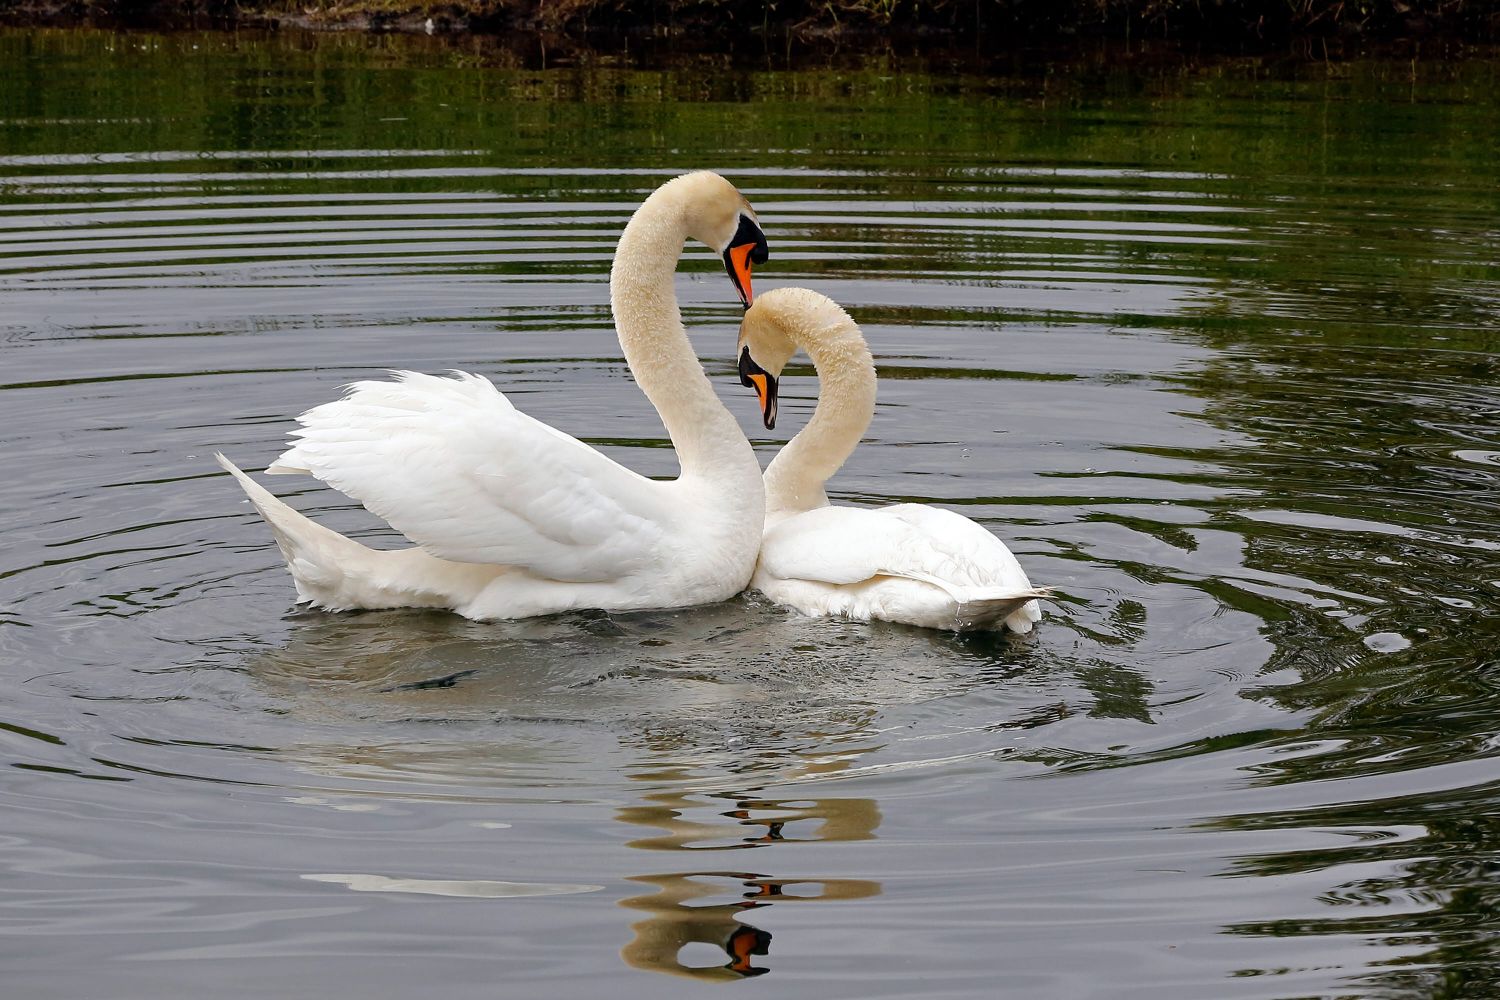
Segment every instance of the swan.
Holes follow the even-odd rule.
[[[767,509],[761,552],[750,588],[810,616],[837,616],[860,621],[880,620],[953,631],[1009,629],[1026,634],[1041,617],[1036,599],[1049,595],[1047,588],[1033,588],[1014,555],[986,528],[952,511],[921,504],[900,504],[877,509],[830,506],[824,486],[858,445],[874,414],[877,372],[860,328],[839,305],[817,292],[800,288],[777,288],[757,297],[745,314],[737,347],[741,383],[756,390],[767,429],[775,427],[779,373],[800,347],[811,357],[819,379],[820,392],[812,419],[775,457],[764,474]]]
[[[302,601],[327,610],[411,607],[448,609],[475,620],[523,618],[582,608],[613,610],[677,607],[725,600],[745,589],[754,568],[765,514],[760,465],[736,420],[719,400],[684,331],[674,290],[674,272],[687,238],[695,238],[719,252],[743,304],[751,304],[751,267],[768,259],[766,242],[751,206],[728,181],[711,172],[698,172],[671,179],[648,197],[625,226],[610,272],[610,296],[619,342],[636,381],[663,421],[680,461],[681,475],[673,481],[653,481],[625,468],[581,441],[523,414],[487,378],[457,371],[447,378],[402,371],[387,381],[358,381],[339,399],[302,413],[294,443],[265,471],[269,474],[309,474],[355,499],[414,543],[412,548],[379,552],[313,522],[275,497],[223,456],[216,455],[271,528]]]

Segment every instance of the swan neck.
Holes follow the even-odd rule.
[[[808,424],[778,454],[765,473],[768,511],[796,512],[828,505],[825,485],[858,446],[873,417],[876,394],[876,371],[867,344],[854,323],[845,318],[835,324],[787,330],[788,337],[808,354],[818,375],[819,393],[815,411]]]
[[[659,414],[678,455],[684,476],[699,474],[720,477],[749,446],[737,422],[719,400],[683,328],[673,278],[689,232],[688,207],[670,186],[650,196],[632,217],[620,239],[611,271],[611,304],[620,345],[635,381]]]

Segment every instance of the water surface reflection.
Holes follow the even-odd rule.
[[[346,616],[300,615],[285,647],[254,657],[247,669],[302,719],[345,726],[374,718],[406,729],[449,729],[477,719],[519,724],[526,730],[560,724],[589,728],[593,753],[645,756],[624,768],[639,790],[638,802],[615,809],[615,820],[653,833],[624,840],[624,847],[654,852],[738,850],[777,846],[778,857],[763,858],[756,867],[806,869],[795,857],[779,857],[794,845],[869,840],[882,820],[875,799],[828,796],[766,798],[761,787],[843,772],[880,745],[868,729],[874,706],[838,708],[839,690],[818,690],[818,677],[848,682],[854,661],[808,668],[840,650],[801,650],[798,676],[770,686],[762,663],[753,713],[776,713],[784,728],[752,742],[741,735],[745,682],[735,677],[745,653],[731,652],[728,662],[715,662],[711,650],[745,631],[748,615],[772,645],[792,628],[774,609],[742,604],[683,613],[612,616],[585,614],[498,626],[477,626],[449,616],[399,612]],[[752,961],[768,954],[772,934],[737,918],[775,903],[865,899],[880,894],[878,880],[715,871],[625,876],[657,891],[620,899],[620,905],[647,913],[620,956],[634,968],[704,979],[750,977],[770,971]],[[512,742],[412,738],[373,745],[300,744],[277,752],[313,777],[360,781],[363,800],[372,784],[389,784],[397,801],[407,798],[402,785],[447,785],[452,801],[492,800],[496,787],[546,789],[548,794],[591,795],[574,755],[548,753],[545,743],[519,736]],[[508,898],[581,890],[528,882],[320,874],[302,877],[372,891]],[[626,716],[617,700],[591,698],[587,692],[622,673],[638,678],[682,680],[721,689],[718,697],[694,697],[671,704],[646,693]],[[295,801],[347,811],[379,811],[382,806],[326,794],[297,796]],[[560,674],[555,653],[572,642],[603,658]],[[725,962],[705,966],[688,964],[681,951],[693,942],[723,949]],[[949,641],[915,629],[894,633],[917,645]],[[885,690],[886,697],[922,697],[903,687]],[[825,705],[791,717],[790,703]],[[649,699],[654,711],[649,719],[630,721]],[[670,642],[659,637],[666,617],[675,619]],[[703,724],[722,727],[716,739],[704,740]],[[697,636],[691,651],[662,651]],[[617,641],[620,650],[600,650],[600,637]],[[626,649],[638,662],[622,668]],[[710,902],[729,893],[733,902]]]

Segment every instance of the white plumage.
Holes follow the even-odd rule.
[[[666,554],[660,549],[675,510],[662,486],[627,469],[587,445],[519,411],[485,378],[460,372],[444,378],[413,372],[392,372],[395,381],[356,382],[343,399],[316,407],[299,417],[298,442],[265,471],[271,474],[309,474],[356,500],[431,555],[460,562],[521,567],[552,580],[594,583],[639,573]]]
[[[1035,598],[1048,596],[1046,588],[1033,588],[1015,556],[986,528],[952,511],[913,503],[875,509],[829,506],[824,486],[857,445],[873,415],[876,381],[872,357],[858,327],[836,303],[807,289],[785,288],[765,293],[746,314],[739,343],[754,366],[767,371],[772,393],[777,375],[800,346],[812,358],[820,380],[819,401],[810,423],[777,455],[765,473],[768,512],[762,549],[751,587],[808,615],[833,615],[862,621],[882,620],[948,630],[1001,629],[1028,633],[1041,614]]]
[[[746,587],[756,560],[765,512],[759,465],[736,421],[720,403],[685,335],[673,290],[673,273],[687,237],[697,238],[720,252],[746,299],[752,250],[763,260],[764,241],[747,203],[725,179],[706,172],[679,177],[658,189],[637,211],[622,236],[611,274],[611,297],[620,343],[638,384],[660,414],[681,460],[682,476],[668,483],[644,478],[569,435],[521,413],[486,378],[457,371],[448,377],[394,371],[392,381],[359,381],[343,397],[302,414],[293,445],[266,471],[275,474],[308,474],[356,499],[415,544],[415,548],[379,552],[309,521],[220,457],[272,529],[302,599],[331,610],[401,607],[445,607],[475,619],[524,617],[580,608],[619,610],[684,606],[727,599]]]

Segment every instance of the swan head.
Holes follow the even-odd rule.
[[[748,307],[741,324],[737,345],[738,367],[741,384],[755,390],[761,407],[764,427],[774,429],[777,415],[779,376],[799,348],[789,334],[783,309],[786,289],[776,289],[767,293]]]
[[[769,256],[768,246],[754,210],[749,203],[729,181],[711,171],[701,171],[678,177],[663,187],[663,191],[670,190],[680,198],[684,207],[689,236],[714,249],[721,257],[743,305],[748,309],[753,301],[751,278],[753,266],[765,263]]]
[[[777,413],[779,378],[785,366],[800,349],[820,351],[823,355],[869,367],[871,363],[868,351],[855,323],[844,309],[826,296],[805,288],[786,287],[770,290],[754,301],[744,315],[737,344],[738,367],[741,383],[757,392],[765,428],[774,429]]]

